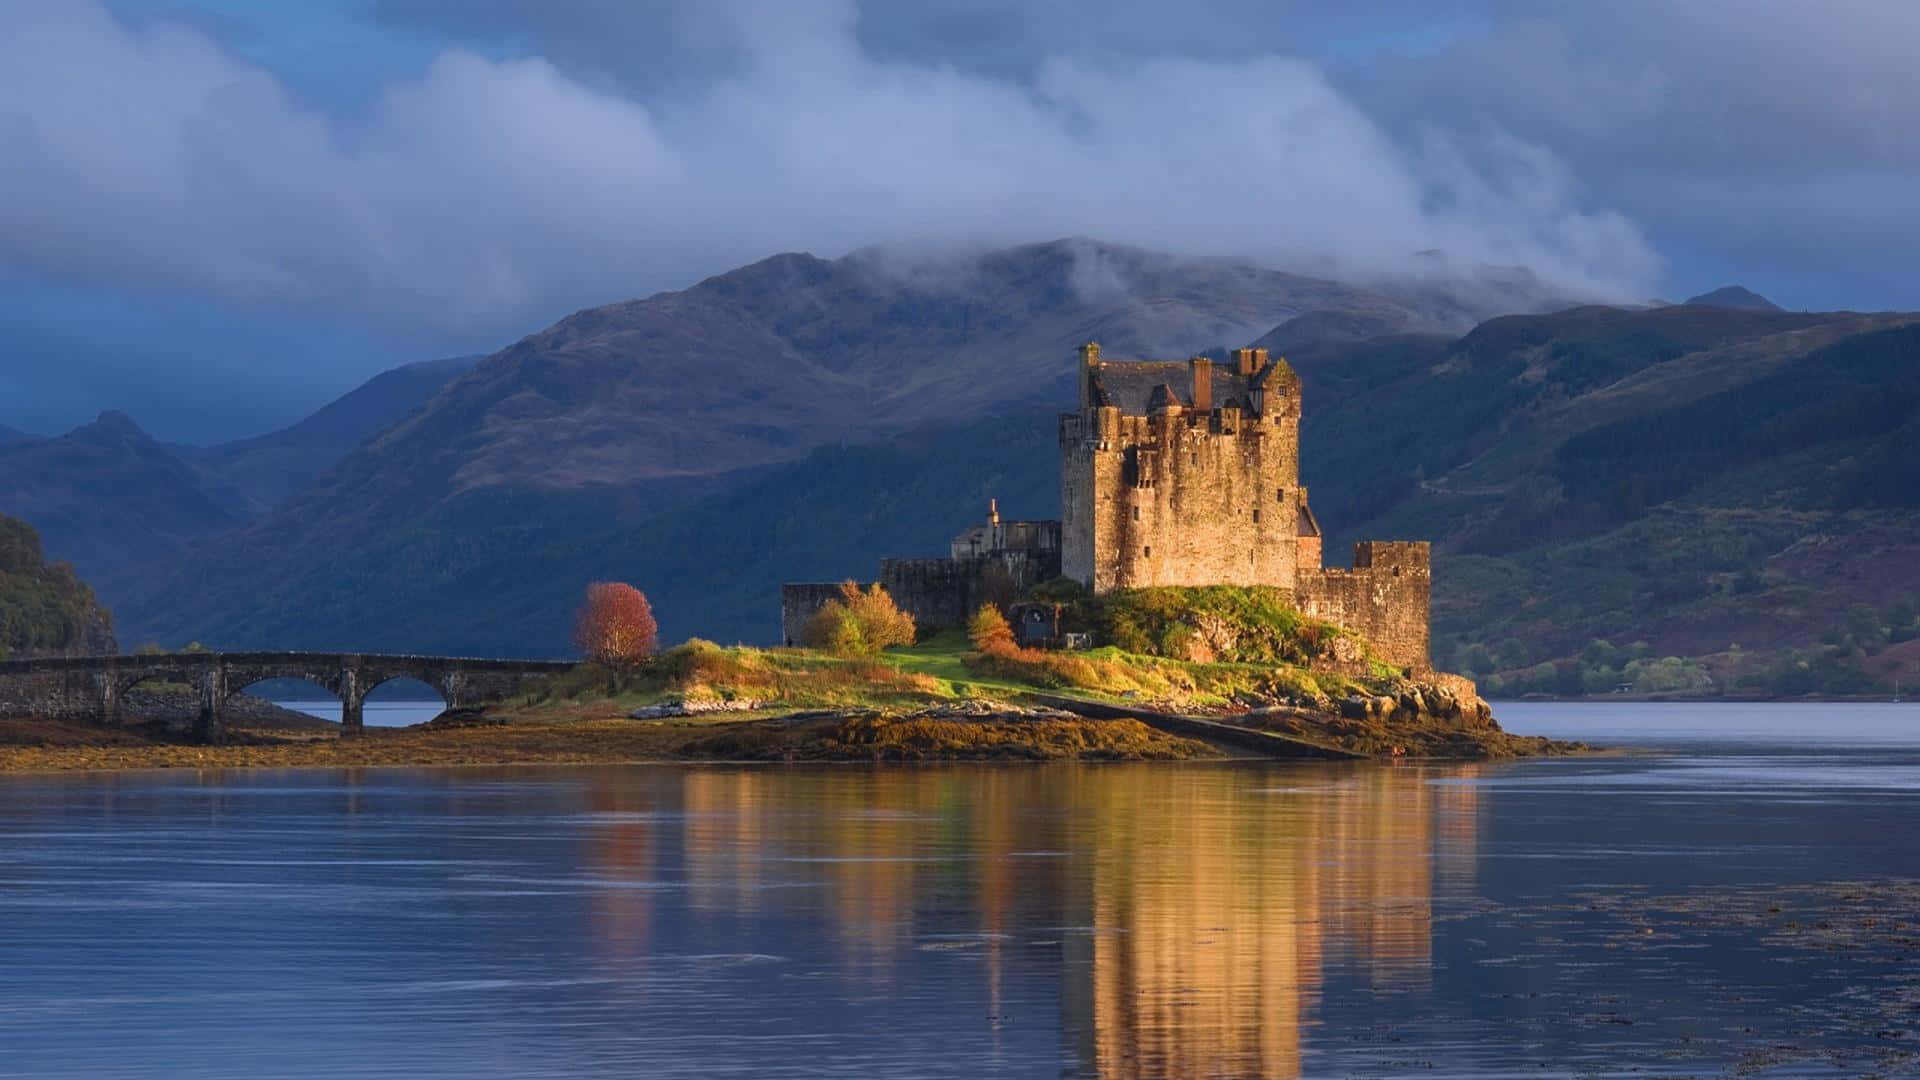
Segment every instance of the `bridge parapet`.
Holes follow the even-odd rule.
[[[358,736],[363,730],[364,703],[368,692],[399,677],[416,679],[438,690],[449,709],[495,703],[521,691],[530,680],[571,669],[572,662],[419,655],[297,652],[184,652],[164,654],[0,660],[0,715],[42,716],[118,725],[121,700],[139,683],[156,680],[194,686],[201,700],[195,735],[207,743],[223,741],[226,733],[222,715],[225,702],[232,695],[267,679],[298,678],[325,688],[342,701],[343,737]]]

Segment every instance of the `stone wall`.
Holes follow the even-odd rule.
[[[781,624],[781,644],[790,647],[801,645],[806,624],[823,605],[841,595],[841,583],[804,582],[782,584]],[[863,590],[872,583],[855,583]]]
[[[1378,658],[1416,675],[1430,671],[1430,546],[1424,542],[1367,541],[1355,545],[1353,568],[1302,571],[1295,595],[1302,612],[1334,623],[1364,636]]]
[[[942,629],[963,626],[983,603],[1010,604],[1029,588],[1059,575],[1058,549],[1028,551],[1001,551],[975,558],[883,558],[877,583],[886,590],[898,608],[913,617],[918,635]],[[824,604],[841,596],[841,583],[787,583],[782,586],[782,643],[788,646],[802,645],[805,625]],[[856,583],[863,589],[872,583]]]
[[[1201,412],[1173,404],[1144,415],[1129,415],[1110,405],[1061,416],[1063,572],[1099,592],[1126,587],[1228,584],[1294,587],[1303,547],[1299,540],[1307,494],[1299,485],[1298,434],[1300,399],[1298,380],[1287,371],[1266,391],[1262,415],[1231,405]]]

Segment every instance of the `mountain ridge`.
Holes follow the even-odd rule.
[[[1683,302],[1687,305],[1710,306],[1766,311],[1780,311],[1784,310],[1766,298],[1739,285],[1735,284],[1718,288],[1690,298]]]

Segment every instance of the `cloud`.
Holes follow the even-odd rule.
[[[1264,52],[1228,58],[1050,56],[1025,78],[882,54],[861,43],[856,8],[842,1],[651,6],[654,55],[664,34],[730,62],[652,93],[559,68],[547,60],[447,48],[424,69],[385,84],[364,113],[345,119],[302,104],[269,72],[225,50],[201,31],[159,21],[132,27],[89,0],[16,0],[0,23],[0,263],[14,271],[199,291],[211,296],[461,332],[525,330],[529,318],[669,287],[783,249],[835,254],[869,244],[974,245],[1080,234],[1178,251],[1290,258],[1333,255],[1361,271],[1388,271],[1418,249],[1441,248],[1465,262],[1524,264],[1551,282],[1600,295],[1637,296],[1658,273],[1658,261],[1632,222],[1590,205],[1573,172],[1521,127],[1426,125],[1412,138],[1384,129],[1309,62]]]
[[[1588,190],[1636,220],[1674,261],[1716,264],[1769,291],[1778,283],[1811,305],[1920,304],[1920,296],[1894,251],[1920,245],[1920,139],[1920,67],[1912,59],[1920,34],[1920,6],[1905,0],[1785,0],[1760,6],[1740,0],[1620,0],[1608,3],[1515,5],[1506,16],[1430,50],[1375,56],[1333,75],[1387,130],[1406,136],[1444,117],[1455,127],[1486,125],[1552,151]]]

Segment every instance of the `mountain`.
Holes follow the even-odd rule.
[[[798,253],[776,256],[675,292],[582,311],[479,362],[419,411],[368,440],[314,485],[121,606],[122,618],[148,636],[365,648],[372,639],[412,648],[463,646],[483,629],[434,620],[434,612],[465,609],[461,589],[517,587],[530,576],[555,574],[570,595],[593,560],[560,557],[573,538],[656,528],[665,515],[725,494],[820,447],[881,442],[929,428],[1053,410],[1073,392],[1074,346],[1098,338],[1112,354],[1172,355],[1242,343],[1305,313],[1357,313],[1403,326],[1437,325],[1417,291],[1396,296],[1229,259],[1182,258],[1070,239],[964,257],[907,259],[872,250],[829,261]],[[550,651],[561,646],[522,638],[515,651]],[[429,636],[397,637],[420,620]],[[1433,301],[1450,312],[1457,297]]]
[[[481,362],[411,416],[368,440],[311,488],[141,590],[121,612],[145,636],[251,645],[559,654],[580,587],[597,577],[633,581],[651,594],[665,634],[770,641],[780,580],[868,575],[878,555],[935,552],[993,496],[1007,513],[1040,518],[1058,512],[1054,413],[1071,401],[1072,345],[1098,337],[1112,354],[1171,354],[1256,340],[1285,350],[1307,386],[1302,465],[1336,562],[1352,538],[1432,538],[1436,543],[1436,655],[1509,690],[1604,688],[1677,672],[1753,689],[1845,689],[1920,662],[1920,613],[1900,606],[1920,590],[1912,386],[1917,316],[1803,313],[1697,304],[1635,308],[1582,306],[1452,327],[1446,305],[1247,267],[1066,242],[996,253],[962,265],[780,256],[676,292],[580,313]]]
[[[1729,285],[1689,298],[1685,304],[1765,311],[1778,311],[1783,310],[1764,297],[1738,285]]]
[[[1084,241],[1059,241],[958,260],[903,261],[872,251],[829,261],[802,254],[779,255],[674,293],[583,311],[486,359],[425,410],[368,445],[331,478],[329,495],[385,505],[482,489],[559,490],[717,475],[800,457],[812,447],[854,439],[868,442],[925,425],[1056,400],[1072,383],[1072,346],[1095,337],[1119,352],[1166,354],[1243,342],[1297,313],[1362,306],[1419,318],[1407,305],[1355,288],[1224,259],[1183,259]]]
[[[419,409],[451,380],[471,369],[481,357],[467,356],[409,364],[381,373],[292,426],[270,434],[207,448],[175,448],[181,455],[212,477],[215,485],[239,492],[248,517],[260,513],[307,487],[362,442]]]
[[[117,651],[110,616],[68,563],[47,561],[35,529],[19,519],[0,514],[0,658],[13,656],[109,654]]]
[[[364,439],[418,409],[451,379],[470,368],[476,358],[464,357],[409,365],[381,374],[287,429],[246,441],[209,448],[169,446],[151,439],[125,414],[112,411],[64,436],[48,439],[0,429],[0,509],[31,522],[111,599],[140,588],[147,578],[182,564],[194,543],[236,529],[264,509],[308,485]]]
[[[235,496],[210,489],[201,473],[145,433],[127,414],[111,411],[63,436],[0,446],[0,511],[31,523],[50,548],[63,554],[87,578],[107,585],[139,564],[180,562],[194,539],[238,526],[242,520],[231,509]]]
[[[15,429],[0,425],[0,446],[5,446],[11,444],[36,440],[40,437]]]
[[[1435,658],[1487,675],[1505,674],[1509,689],[1609,689],[1624,676],[1624,659],[1686,658],[1718,684],[1781,692],[1863,690],[1893,670],[1889,654],[1920,630],[1913,607],[1920,581],[1920,316],[1786,313],[1691,305],[1638,311],[1597,308],[1492,320],[1459,339],[1383,338],[1301,371],[1309,396],[1303,424],[1303,463],[1320,517],[1335,537],[1430,537],[1436,541]]]

